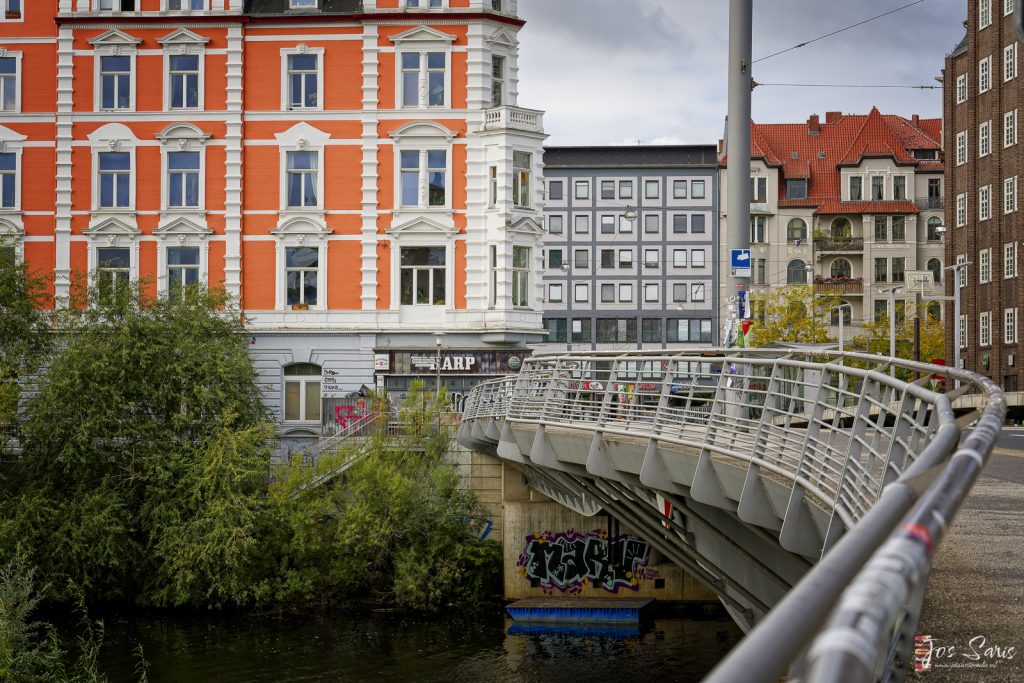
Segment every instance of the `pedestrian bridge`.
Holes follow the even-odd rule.
[[[748,636],[708,678],[712,681],[776,681],[782,675],[805,681],[901,680],[912,666],[913,639],[933,552],[989,455],[1006,414],[1003,392],[987,378],[958,370],[875,356],[815,351],[732,349],[689,352],[568,353],[536,356],[526,361],[519,375],[479,384],[468,397],[458,437],[462,445],[498,456],[520,470],[534,488],[586,516],[602,511],[642,533],[649,543],[716,593]],[[953,402],[966,394],[974,395],[969,413],[956,417]]]

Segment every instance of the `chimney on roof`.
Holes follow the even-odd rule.
[[[916,128],[920,128],[920,117],[918,114],[914,114],[913,116],[912,114],[912,125]]]
[[[828,124],[837,123],[842,116],[842,112],[832,111],[830,112],[826,112],[826,123]]]
[[[720,156],[723,153],[724,149],[724,140],[719,138],[718,143],[718,152]]]
[[[820,134],[820,123],[819,116],[816,114],[810,116],[807,122],[808,130],[808,135],[816,135]]]

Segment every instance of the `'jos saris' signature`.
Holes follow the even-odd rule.
[[[953,644],[942,644],[932,636],[918,634],[915,638],[914,658],[916,671],[929,671],[934,667],[983,667],[992,666],[1004,661],[1013,660],[1017,654],[1017,647],[991,643],[984,635],[973,636],[967,643],[966,648]]]

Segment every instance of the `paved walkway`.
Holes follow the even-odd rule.
[[[955,519],[935,558],[918,632],[932,636],[935,648],[951,646],[955,651],[933,650],[931,671],[912,674],[912,680],[932,682],[1024,682],[1024,451],[998,448]],[[997,646],[1007,658],[1007,648],[1014,648],[1012,659],[998,657],[992,647]]]

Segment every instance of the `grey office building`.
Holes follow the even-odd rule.
[[[714,145],[682,146],[549,147],[545,150],[546,228],[544,263],[544,321],[549,336],[538,350],[610,350],[642,347],[651,349],[717,345],[720,335],[718,317],[719,237],[718,170],[717,149]]]

